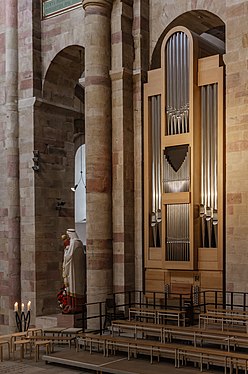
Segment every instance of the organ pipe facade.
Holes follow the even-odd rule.
[[[184,284],[186,276],[189,291],[195,284],[205,290],[209,284],[214,282],[213,289],[223,289],[223,155],[223,69],[221,56],[217,52],[217,48],[200,36],[183,27],[177,27],[170,30],[164,39],[161,50],[161,68],[148,72],[148,82],[144,88],[144,186],[145,268],[146,291],[163,291],[169,286],[175,289],[174,285]]]

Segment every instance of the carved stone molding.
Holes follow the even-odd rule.
[[[112,9],[113,1],[114,0],[83,0],[83,7],[85,10],[89,7],[99,6],[102,7],[109,9],[109,10]]]

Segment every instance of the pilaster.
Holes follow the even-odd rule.
[[[114,4],[112,14],[112,68],[111,72],[112,88],[112,151],[113,157],[112,161],[113,171],[112,197],[113,199],[113,286],[115,292],[124,292],[127,290],[133,290],[135,286],[134,249],[134,139],[133,116],[133,71],[132,67],[133,61],[133,40],[132,33],[133,13],[132,4],[117,0]]]

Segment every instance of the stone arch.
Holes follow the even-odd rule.
[[[40,169],[35,180],[35,186],[36,234],[36,266],[39,276],[37,282],[37,315],[56,313],[57,307],[56,295],[62,284],[62,277],[61,270],[63,255],[63,246],[60,239],[65,230],[74,225],[74,195],[70,188],[74,185],[74,156],[79,145],[84,143],[84,47],[77,45],[71,45],[60,51],[50,63],[45,76],[42,93],[42,100],[37,103],[35,109],[35,128],[34,132],[35,144],[35,149],[39,150],[40,162]]]
[[[212,39],[212,42],[217,43],[221,46],[223,45],[223,53],[225,53],[225,24],[221,18],[213,13],[206,10],[191,10],[180,15],[173,20],[164,30],[160,36],[153,51],[151,61],[151,65],[150,69],[155,69],[161,67],[160,55],[161,57],[161,48],[163,40],[165,36],[169,30],[176,26],[183,26],[194,32],[199,35],[203,35],[203,34],[207,37]]]
[[[65,48],[58,53],[51,62],[47,70],[44,80],[42,94],[43,92],[43,99],[48,100],[54,102],[64,103],[65,100],[67,100],[65,104],[68,106],[74,106],[73,99],[75,95],[75,87],[79,90],[75,83],[79,80],[82,75],[84,71],[84,48],[80,46],[74,45]],[[65,86],[67,91],[64,97],[64,91]],[[62,86],[63,90],[60,90]],[[83,95],[82,93],[79,95]]]

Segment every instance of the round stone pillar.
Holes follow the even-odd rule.
[[[83,5],[85,12],[85,133],[86,155],[86,194],[87,216],[86,232],[87,244],[87,303],[104,301],[108,293],[112,293],[112,261],[112,196],[111,177],[112,173],[111,106],[111,84],[109,75],[111,56],[111,39],[110,18],[112,6],[112,0],[84,0]],[[91,308],[90,314],[97,312]]]

